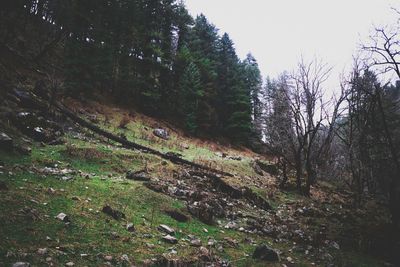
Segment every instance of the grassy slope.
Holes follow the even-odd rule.
[[[67,135],[65,145],[43,147],[38,144],[32,144],[32,155],[26,156],[1,152],[0,160],[5,166],[0,176],[0,180],[5,181],[10,190],[0,192],[0,266],[8,266],[13,262],[20,260],[28,261],[35,266],[47,266],[46,258],[50,257],[54,267],[72,261],[78,266],[98,266],[105,263],[104,255],[113,255],[113,263],[118,266],[125,266],[120,257],[126,253],[132,262],[141,265],[144,260],[153,258],[164,253],[169,257],[178,257],[190,260],[198,254],[198,248],[191,247],[184,239],[189,234],[197,235],[206,245],[209,236],[223,243],[224,237],[230,237],[239,241],[239,247],[234,248],[224,245],[224,252],[211,251],[239,266],[265,266],[265,263],[255,261],[250,258],[256,244],[248,244],[242,240],[246,237],[250,237],[257,243],[266,242],[283,252],[283,263],[288,255],[295,260],[297,266],[312,266],[312,260],[302,253],[289,251],[291,245],[267,238],[224,229],[217,226],[208,226],[192,218],[188,223],[178,223],[163,213],[164,209],[180,209],[184,212],[184,203],[166,196],[149,190],[140,183],[123,179],[126,170],[147,168],[157,177],[171,179],[173,172],[179,168],[154,156],[124,149],[93,138],[86,141]],[[85,106],[86,112],[95,113],[101,108],[97,115],[102,126],[106,129],[125,134],[130,140],[165,151],[172,151],[182,153],[184,158],[204,163],[211,163],[215,167],[238,174],[231,182],[252,185],[262,196],[269,197],[275,207],[287,202],[307,201],[292,193],[280,192],[264,183],[256,186],[256,176],[249,163],[257,155],[247,151],[241,151],[209,143],[183,137],[181,132],[172,132],[170,141],[162,141],[151,134],[152,128],[160,123],[136,114],[125,130],[118,129],[119,120],[128,113],[119,109],[94,104]],[[74,174],[72,181],[62,181],[58,176],[40,174],[36,169],[55,165],[80,171],[84,174]],[[336,258],[345,263],[354,266],[377,266],[381,264],[367,256],[343,252]],[[161,234],[156,228],[161,223],[169,225],[178,230],[177,237],[180,241],[176,246],[161,241]],[[116,221],[101,212],[102,207],[106,204],[123,211],[127,216],[126,221]],[[242,155],[243,161],[225,160],[215,155],[215,151],[224,151],[231,155]],[[67,226],[53,217],[61,212],[67,213],[71,220],[71,224]],[[135,223],[136,233],[130,233],[124,228],[129,221]],[[37,255],[38,248],[49,248],[47,255]],[[169,253],[172,247],[177,251],[177,256]],[[113,237],[113,232],[118,234],[117,238]],[[272,264],[269,266],[281,266],[281,264]],[[50,187],[56,191],[50,193]],[[89,254],[85,258],[80,255]],[[79,109],[78,103],[73,104]]]

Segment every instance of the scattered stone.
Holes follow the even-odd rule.
[[[293,259],[291,257],[287,257],[286,260],[291,263],[294,263]]]
[[[128,171],[126,175],[126,178],[131,180],[140,181],[150,181],[151,179],[147,172],[144,170],[141,170],[137,171]]]
[[[64,213],[60,213],[56,216],[56,220],[57,219],[66,223],[69,223],[70,221],[69,217]]]
[[[224,240],[229,246],[235,248],[239,246],[239,242],[236,240],[229,237],[225,237]]]
[[[134,224],[133,223],[129,223],[129,225],[128,223],[126,227],[127,231],[132,232],[136,231],[135,230]]]
[[[238,224],[236,222],[230,221],[232,222],[228,222],[224,227],[226,229],[234,229],[234,230],[239,228]]]
[[[168,234],[168,235],[162,237],[162,240],[169,243],[174,244],[178,243],[178,240],[174,237]]]
[[[122,218],[126,218],[125,214],[122,212],[118,210],[114,209],[108,205],[105,205],[102,210],[102,212],[110,216],[116,220],[120,220]]]
[[[194,240],[193,238],[190,242],[190,245],[196,247],[200,247],[202,244],[201,240],[196,238]]]
[[[214,246],[216,242],[216,240],[211,238],[207,241],[209,242],[206,244],[209,246]]]
[[[123,254],[120,259],[122,260],[120,261],[127,262],[129,263],[130,262],[129,258],[127,254]]]
[[[44,255],[48,253],[48,249],[46,248],[39,248],[37,252],[37,254],[42,255]]]
[[[200,258],[205,261],[211,260],[210,259],[210,253],[208,249],[204,247],[200,247],[199,250]]]
[[[70,267],[74,266],[75,265],[74,262],[67,262],[65,265],[65,266]]]
[[[46,262],[51,262],[52,260],[52,258],[51,257],[47,257],[46,260]]]
[[[166,225],[162,224],[158,227],[158,231],[159,230],[162,232],[166,233],[170,235],[174,235],[175,234],[175,230],[172,228]]]
[[[176,210],[166,210],[165,213],[174,219],[179,222],[187,222],[189,219],[190,218],[186,215]]]
[[[264,244],[259,246],[254,250],[253,257],[255,259],[266,261],[279,261],[279,254],[274,250],[268,246]]]
[[[330,241],[332,242],[330,243],[332,247],[338,250],[340,250],[340,247],[338,243],[334,241]]]
[[[228,156],[227,158],[231,160],[241,161],[243,159],[239,156]]]
[[[13,264],[12,267],[29,267],[31,266],[30,263],[26,262],[17,262]]]
[[[105,255],[107,256],[104,256],[104,260],[108,261],[112,261],[113,259],[113,257],[109,255]]]
[[[159,128],[157,128],[153,130],[153,134],[156,136],[165,140],[168,140],[169,139],[169,135],[167,131],[165,129]]]
[[[47,192],[51,194],[55,194],[56,192],[56,190],[50,187],[51,188],[48,188]]]

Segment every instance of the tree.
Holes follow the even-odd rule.
[[[345,97],[345,93],[343,90],[337,99],[333,97],[327,99],[322,86],[326,80],[330,71],[330,67],[316,59],[308,63],[301,61],[298,66],[297,70],[289,76],[283,75],[279,92],[273,100],[278,102],[272,104],[273,115],[279,114],[279,108],[285,108],[284,113],[291,121],[285,121],[285,126],[292,126],[285,129],[281,128],[275,129],[274,123],[268,123],[272,129],[267,129],[270,133],[270,137],[271,147],[277,147],[282,156],[282,151],[291,151],[290,156],[283,157],[286,161],[290,161],[296,172],[296,182],[298,190],[309,196],[311,186],[315,183],[319,174],[318,170],[325,162],[330,150],[330,146],[333,138],[333,131],[336,120],[340,114],[339,109]],[[303,188],[303,169],[306,173],[305,180],[305,185]],[[284,142],[282,138],[286,140],[288,148],[283,146]]]
[[[262,88],[262,79],[258,64],[256,60],[253,55],[249,53],[244,61],[243,61],[245,77],[245,87],[249,90],[251,98],[251,103],[252,107],[251,110],[251,114],[253,118],[253,131],[257,140],[262,140],[263,136],[262,127],[263,129],[263,112],[262,93],[263,95]]]

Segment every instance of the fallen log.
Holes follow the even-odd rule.
[[[154,149],[138,144],[120,137],[102,129],[99,127],[83,119],[59,103],[55,103],[55,107],[63,114],[68,117],[75,122],[84,127],[96,133],[116,142],[129,149],[134,149],[153,154],[170,161],[176,164],[185,165],[195,168],[221,175],[228,176],[232,177],[233,175],[229,173],[206,166],[190,161],[184,159],[179,157],[172,153],[163,153]]]
[[[153,154],[177,164],[184,165],[194,168],[226,176],[233,176],[232,174],[206,166],[190,161],[184,159],[179,157],[174,153],[169,152],[163,153],[159,151],[133,142],[104,130],[97,126],[83,119],[67,108],[60,102],[55,102],[50,105],[47,104],[48,100],[39,97],[27,90],[20,89],[18,90],[11,90],[9,96],[10,100],[22,106],[29,107],[33,107],[39,110],[48,111],[49,107],[54,107],[61,113],[73,121],[97,134],[105,137],[116,142],[129,149],[134,149]]]

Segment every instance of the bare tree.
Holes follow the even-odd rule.
[[[328,98],[322,86],[329,76],[331,68],[319,60],[316,59],[308,63],[301,61],[298,66],[297,70],[288,76],[281,76],[278,88],[280,93],[275,95],[274,103],[267,129],[270,138],[269,143],[271,147],[275,148],[274,152],[295,168],[297,188],[306,195],[310,194],[311,185],[316,182],[318,174],[318,167],[324,164],[323,157],[327,157],[333,137],[334,124],[340,113],[340,106],[344,99],[344,92],[342,91],[339,97]],[[282,116],[290,117],[288,122],[282,124],[283,119]],[[288,111],[282,112],[279,108],[286,105]],[[305,179],[305,185],[303,188],[303,182],[304,170],[306,174]]]
[[[390,73],[394,72],[400,80],[400,19],[395,23],[391,26],[381,27],[376,27],[370,37],[368,42],[360,47],[365,52],[366,60],[369,66],[377,68],[381,73]],[[393,9],[396,13],[400,15],[399,11]]]

